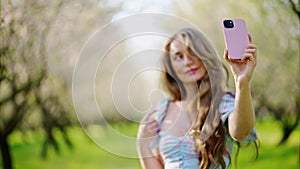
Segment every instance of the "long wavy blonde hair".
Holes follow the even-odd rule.
[[[226,129],[224,128],[219,116],[219,105],[222,97],[225,93],[226,73],[228,74],[228,70],[224,71],[224,67],[217,54],[213,46],[207,38],[198,30],[191,28],[183,28],[173,35],[165,46],[166,53],[163,59],[163,68],[166,70],[162,77],[163,83],[171,95],[173,101],[183,100],[186,96],[186,92],[182,83],[178,78],[172,66],[169,53],[172,40],[179,39],[185,43],[189,49],[188,51],[199,57],[206,69],[207,73],[204,78],[197,82],[198,88],[199,89],[196,96],[190,104],[190,111],[197,112],[197,117],[192,129],[191,129],[190,134],[194,137],[197,150],[199,154],[199,168],[204,169],[210,168],[210,166],[226,168],[226,164],[223,156],[225,155],[230,158],[229,152],[225,149],[225,139]]]

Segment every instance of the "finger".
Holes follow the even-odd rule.
[[[226,61],[230,61],[228,54],[228,50],[226,49],[224,49],[224,55],[223,56]]]
[[[251,48],[252,49],[256,49],[256,45],[252,44],[248,44],[247,46],[247,50],[249,48],[250,49]]]
[[[148,123],[147,127],[150,128],[157,128],[158,126],[158,125],[157,121],[152,121]]]
[[[158,111],[156,110],[154,110],[146,114],[145,115],[143,118],[143,119],[139,122],[144,123],[149,121],[151,116],[156,112]]]
[[[248,37],[251,44],[252,42],[252,37],[248,32]]]
[[[254,54],[249,53],[245,53],[242,58],[241,60],[245,61],[248,60],[246,61],[250,60],[248,61],[254,61],[255,59],[253,55]]]
[[[228,56],[228,50],[226,49],[224,49],[224,52],[223,57],[226,59]]]
[[[249,53],[254,55],[256,53],[256,49],[247,49],[246,48],[245,53]]]
[[[249,45],[245,51],[245,53],[251,53],[254,57],[256,60],[257,54],[257,50],[255,45],[251,44],[252,45]]]
[[[224,52],[224,58],[229,65],[231,65],[235,62],[237,61],[233,60],[232,61],[229,57],[229,54],[227,49],[225,49]]]
[[[149,133],[157,133],[159,129],[158,127],[148,127],[147,125],[147,129]]]
[[[159,129],[158,124],[155,120],[155,122],[152,122],[147,125],[147,129],[150,134],[153,134],[158,133]]]

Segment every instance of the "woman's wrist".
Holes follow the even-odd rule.
[[[237,78],[235,78],[235,85],[237,90],[247,89],[251,89],[250,88],[251,85],[250,80],[241,80]]]
[[[143,145],[141,142],[137,142],[137,149],[139,153],[140,156],[143,157],[149,157],[153,156],[153,153],[148,143],[146,144],[143,143]]]

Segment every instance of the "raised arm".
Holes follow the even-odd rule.
[[[235,110],[228,116],[229,134],[236,140],[241,140],[248,136],[254,127],[255,123],[255,115],[252,101],[250,85],[251,78],[256,65],[257,50],[255,45],[250,44],[245,51],[244,55],[241,61],[237,61],[229,60],[228,56],[228,52],[229,51],[225,50],[224,55],[225,59],[229,64],[234,77],[236,89],[235,106]]]
[[[157,121],[153,120],[151,120],[151,115],[156,112],[154,111],[145,115],[141,122],[138,130],[137,139],[137,149],[141,165],[143,169],[163,169],[163,163],[161,157],[160,158],[158,147],[155,152],[150,149],[150,144],[155,136],[157,135],[158,131],[158,126]]]

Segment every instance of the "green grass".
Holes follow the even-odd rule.
[[[245,169],[265,169],[269,168],[276,169],[300,169],[299,162],[299,138],[300,140],[299,133],[300,129],[299,124],[295,131],[292,134],[286,143],[282,145],[277,146],[282,134],[280,131],[280,124],[275,122],[268,121],[266,122],[258,122],[256,126],[258,133],[260,143],[258,159],[254,161],[252,160],[255,154],[255,149],[253,145],[245,148],[241,148],[238,159],[238,168]]]
[[[104,150],[88,138],[81,128],[75,127],[69,130],[70,136],[73,141],[74,149],[70,150],[61,140],[61,151],[59,155],[56,154],[53,149],[49,149],[49,157],[45,160],[40,157],[43,135],[40,131],[27,133],[25,139],[18,131],[12,134],[9,139],[13,156],[15,169],[36,169],[40,168],[47,169],[84,169],[82,168],[91,169],[127,169],[140,168],[138,159],[121,157],[108,152]],[[259,156],[256,161],[252,161],[255,153],[254,146],[252,146],[241,148],[238,159],[237,165],[238,169],[267,169],[265,168],[280,169],[284,168],[291,169],[299,169],[299,125],[296,131],[293,132],[287,143],[278,147],[276,145],[280,138],[281,134],[279,124],[271,121],[259,122],[256,127],[258,131],[260,142]],[[98,133],[98,139],[105,138],[102,143],[107,145],[111,144],[116,149],[125,150],[129,153],[135,154],[135,148],[125,143],[118,143],[115,136],[112,136],[96,125],[88,129],[90,133]],[[127,125],[123,124],[117,125],[113,125],[113,128],[122,134],[132,137],[136,136],[137,124],[131,124]],[[56,132],[56,136],[60,136],[60,134]],[[233,168],[235,168],[233,163]]]

